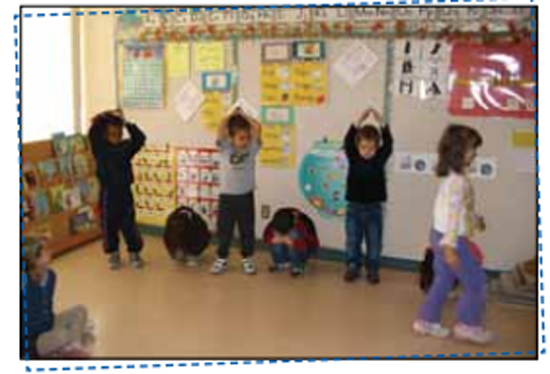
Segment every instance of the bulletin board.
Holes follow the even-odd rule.
[[[95,176],[95,164],[84,137],[77,135],[72,137],[56,136],[53,140],[33,142],[23,144],[22,151],[23,162],[22,166],[23,198],[23,235],[37,235],[49,238],[48,247],[52,253],[56,255],[100,237],[99,213],[97,209],[99,196],[99,183]]]
[[[427,244],[437,183],[432,171],[439,137],[448,123],[465,123],[479,130],[485,139],[478,161],[471,170],[480,208],[492,228],[478,239],[486,251],[488,268],[505,269],[532,255],[536,242],[534,147],[530,140],[533,133],[534,119],[500,116],[477,117],[451,111],[448,103],[453,91],[448,78],[454,74],[452,49],[447,41],[490,40],[489,36],[512,34],[522,40],[527,37],[524,28],[530,19],[528,8],[497,12],[477,8],[467,11],[446,8],[422,10],[421,15],[390,8],[350,8],[330,9],[317,14],[314,10],[292,9],[288,11],[309,12],[305,21],[285,13],[274,26],[268,13],[252,15],[243,11],[236,22],[229,13],[202,18],[198,15],[156,35],[157,39],[184,44],[178,58],[187,61],[176,68],[167,62],[170,71],[180,71],[165,77],[165,106],[161,109],[127,108],[127,115],[143,127],[151,144],[171,144],[175,147],[212,148],[216,135],[205,123],[201,109],[206,102],[212,116],[231,106],[239,99],[244,100],[262,121],[269,135],[287,129],[286,144],[271,142],[268,154],[258,158],[256,200],[256,232],[261,233],[272,212],[284,204],[298,207],[314,218],[324,247],[342,251],[346,242],[342,209],[345,204],[341,182],[341,153],[338,146],[352,121],[356,120],[366,107],[381,109],[390,123],[395,137],[395,152],[387,168],[389,196],[385,214],[384,255],[402,259],[420,259]],[[265,100],[276,96],[265,92],[266,70],[284,67],[296,53],[295,45],[322,40],[323,48],[306,48],[315,58],[302,53],[303,62],[326,63],[326,96],[322,102],[297,105],[289,98],[286,102]],[[309,198],[300,182],[304,159],[323,166],[322,178],[329,179],[314,182],[332,202],[325,215]],[[204,59],[196,59],[196,43],[221,42],[223,49],[210,50]],[[215,91],[204,90],[204,65],[212,68],[211,73],[222,73],[210,81]],[[148,21],[148,27],[139,30],[141,40],[154,39],[155,21]],[[93,49],[102,48],[107,55],[109,39],[91,35]],[[116,27],[116,18],[98,18],[89,21],[98,27]],[[409,59],[413,62],[413,71],[402,67]],[[290,80],[292,68],[288,68],[281,78]],[[428,29],[426,19],[437,26],[436,30]],[[510,199],[508,191],[522,191]],[[223,66],[215,65],[223,53]],[[187,98],[183,108],[177,97]],[[135,38],[136,34],[126,33],[123,38]],[[225,98],[214,97],[224,92]],[[214,26],[208,19],[217,19]]]

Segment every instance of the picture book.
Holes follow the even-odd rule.
[[[35,217],[38,218],[48,216],[50,212],[50,207],[48,195],[45,190],[37,190],[34,194],[34,209]]]
[[[71,143],[68,137],[66,137],[64,133],[57,133],[52,135],[52,143],[55,155],[59,157],[59,156],[66,155],[72,152],[71,147]]]
[[[76,134],[69,137],[68,136],[69,142],[69,146],[73,153],[81,153],[85,152],[88,148],[88,141],[85,135],[81,134]]]
[[[34,164],[30,163],[24,163],[22,167],[23,181],[25,190],[33,190],[37,188],[38,188],[39,183],[39,179],[37,170]]]
[[[49,192],[51,204],[51,212],[54,214],[60,213],[64,211],[64,187],[60,185],[58,185],[50,188]]]
[[[63,190],[62,195],[62,204],[64,210],[71,210],[79,208],[82,206],[82,201],[79,187],[73,187],[71,188],[67,188]]]
[[[47,159],[49,160],[40,161],[38,164],[38,169],[40,177],[42,182],[48,184],[58,183],[60,180],[60,176],[58,167],[57,163],[55,159]]]
[[[90,171],[88,159],[86,155],[82,154],[75,154],[73,158],[73,170],[76,177],[79,178],[85,177],[89,175]]]
[[[59,157],[58,160],[59,166],[59,170],[62,180],[66,181],[70,181],[74,178],[74,174],[73,159],[71,155],[66,154]]]
[[[70,230],[72,234],[82,233],[83,232],[88,231],[92,229],[96,226],[94,219],[94,214],[93,209],[89,206],[84,206],[77,210],[77,212],[71,216],[70,221]]]

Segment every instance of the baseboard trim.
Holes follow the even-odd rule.
[[[409,272],[418,272],[420,261],[416,260],[393,257],[383,256],[381,263],[382,267]],[[323,247],[319,249],[317,259],[324,261],[340,262],[341,263],[345,262],[345,255],[343,251],[339,249]],[[144,234],[155,236],[162,236],[164,232],[164,228],[147,225],[139,225],[140,230]],[[487,274],[491,278],[496,278],[503,272],[496,270],[485,269]],[[267,246],[261,241],[256,241],[256,248],[266,251],[268,250]],[[211,243],[216,243],[217,241],[216,237],[214,237]]]

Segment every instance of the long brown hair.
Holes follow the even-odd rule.
[[[455,124],[451,124],[445,131],[439,143],[438,150],[438,163],[436,169],[436,173],[438,177],[443,177],[447,176],[452,172],[459,173],[463,173],[466,166],[465,161],[466,153],[471,149],[475,149],[481,147],[483,143],[482,137],[477,130],[464,125]]]

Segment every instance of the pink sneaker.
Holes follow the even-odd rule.
[[[494,341],[494,334],[486,329],[480,326],[471,326],[464,324],[456,324],[453,329],[453,334],[457,339],[483,345],[488,344]]]
[[[450,330],[444,327],[438,323],[434,323],[421,320],[416,320],[413,324],[413,331],[420,335],[429,336],[440,338],[447,338],[450,334]]]

